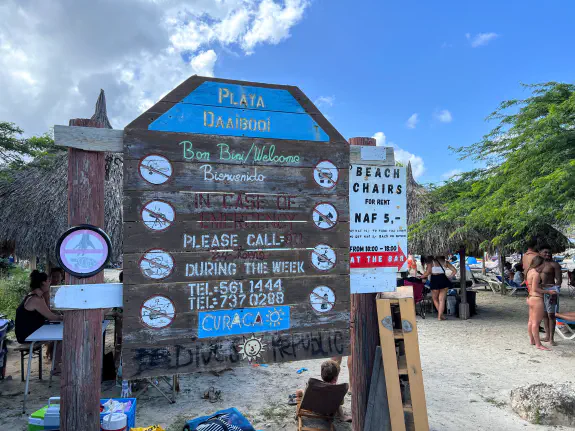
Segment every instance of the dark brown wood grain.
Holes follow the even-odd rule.
[[[276,227],[269,223],[226,223],[222,226],[217,226],[213,223],[207,222],[181,222],[177,221],[163,231],[153,231],[142,222],[124,223],[125,238],[124,253],[144,252],[149,249],[151,244],[157,247],[175,252],[193,252],[223,249],[219,245],[223,239],[227,244],[231,242],[238,245],[223,248],[237,250],[281,248],[288,249],[308,248],[320,243],[328,243],[335,248],[349,247],[348,223],[339,223],[329,230],[321,230],[312,222],[293,223],[279,222]]]
[[[335,267],[327,271],[321,271],[315,268],[311,262],[312,250],[301,249],[291,250],[268,250],[260,252],[224,252],[170,253],[174,263],[173,269],[170,275],[162,279],[153,279],[143,274],[140,269],[139,264],[145,253],[128,253],[124,255],[124,284],[135,284],[161,282],[167,283],[174,282],[191,282],[201,280],[216,280],[226,278],[235,279],[240,278],[281,277],[299,277],[317,275],[349,274],[349,248],[334,248],[336,255]],[[192,267],[197,264],[199,269],[201,264],[218,267],[218,273],[209,274],[193,272]],[[267,265],[268,273],[251,273],[246,271],[246,265]],[[296,272],[274,271],[274,264],[284,263],[289,263]],[[154,248],[155,244],[149,243],[150,249]],[[227,274],[223,273],[222,266],[227,270]],[[235,265],[235,272],[232,271],[231,265]],[[188,277],[186,273],[187,264],[188,268]],[[288,264],[283,269],[288,270]]]
[[[124,339],[124,342],[134,345],[144,345],[153,343],[163,346],[184,343],[194,340],[206,342],[216,342],[220,339],[230,337],[230,335],[211,338],[198,338],[198,328],[201,324],[200,316],[211,313],[207,312],[193,312],[179,314],[174,322],[170,327],[158,330],[145,327],[137,317],[126,318],[124,324],[129,333]],[[336,304],[331,311],[321,314],[313,311],[308,304],[299,304],[290,306],[290,331],[321,330],[327,330],[337,328],[347,328],[349,320],[349,303],[340,302]],[[249,307],[242,309],[237,309],[238,312],[256,310]],[[247,330],[245,336],[252,335]]]
[[[251,364],[238,353],[247,338],[262,340],[264,348],[257,360],[260,364],[345,355],[349,350],[349,216],[348,193],[349,154],[347,142],[297,87],[192,76],[126,127],[124,139],[124,298],[123,371],[127,378],[164,375],[231,367]],[[148,126],[206,81],[285,90],[301,104],[306,113],[297,113],[293,103],[286,108],[296,120],[298,115],[308,115],[329,135],[329,142],[318,142],[149,131]],[[212,315],[259,309],[263,310],[289,306],[290,328],[285,330],[211,337],[209,327],[199,325]],[[151,329],[140,318],[142,304],[152,296],[168,297],[175,308],[174,320],[164,329]],[[163,279],[156,279],[143,275],[139,262],[149,249],[162,249],[170,254],[174,263],[173,271]],[[172,174],[164,184],[150,184],[142,178],[139,168],[141,160],[151,154],[165,156],[170,162]],[[165,221],[163,215],[143,208],[155,199],[170,204],[176,217],[156,232],[144,224],[142,214]],[[335,266],[323,272],[311,264],[312,247],[326,243],[336,252],[337,260]],[[328,159],[338,168],[338,181],[330,187],[322,187],[314,181],[314,168],[320,161]],[[319,286],[328,286],[336,296],[334,306],[323,313],[314,310],[309,302],[312,291]],[[332,204],[337,214],[337,222],[329,229],[319,229],[313,221],[314,207],[321,203]],[[221,239],[237,234],[237,242],[200,245],[202,234]],[[272,281],[272,286],[252,290],[249,283]],[[201,263],[211,267],[211,272],[193,272]],[[226,178],[216,182],[211,174],[224,174]],[[248,109],[273,111],[266,106],[256,106]],[[244,299],[238,289],[239,282],[246,291]],[[205,251],[207,247],[225,249],[229,251]],[[248,239],[263,239],[263,243],[248,243]],[[252,176],[251,180],[235,177],[242,174]],[[268,157],[253,158],[256,148],[258,153]],[[192,237],[201,248],[194,247]],[[184,238],[190,245],[184,246]]]
[[[190,222],[210,220],[225,222],[233,226],[235,221],[262,220],[282,222],[293,222],[308,221],[312,219],[313,208],[320,203],[329,203],[336,209],[338,221],[349,222],[348,194],[327,196],[319,195],[273,193],[203,193],[199,192],[151,191],[128,191],[124,197],[124,211],[123,216],[124,222],[138,222],[142,220],[141,215],[143,207],[150,202],[156,200],[167,202],[174,208],[176,215],[176,220]]]
[[[172,161],[189,162],[197,163],[203,160],[214,163],[287,167],[313,167],[328,155],[331,161],[339,168],[346,168],[349,163],[349,146],[346,141],[332,142],[322,142],[239,137],[216,135],[207,135],[165,132],[139,129],[125,129],[124,136],[124,160],[135,159],[139,160],[152,152],[158,152]],[[240,153],[245,153],[245,160],[237,160]],[[209,160],[204,159],[209,152]]]
[[[337,182],[333,184],[332,180],[328,180],[331,187],[321,187],[314,179],[314,168],[281,168],[266,166],[240,166],[212,163],[194,163],[172,162],[173,173],[164,184],[152,184],[144,180],[140,174],[139,169],[140,161],[136,160],[124,161],[124,191],[141,190],[175,191],[232,192],[247,191],[253,193],[296,193],[331,195],[338,194],[348,194],[348,186],[349,168],[339,169]],[[240,176],[234,180],[214,180],[218,175],[247,175],[243,180]]]
[[[138,320],[142,303],[151,296],[160,295],[169,297],[174,303],[178,320],[179,314],[191,312],[192,308],[197,311],[203,311],[210,310],[209,304],[202,299],[208,297],[218,302],[211,302],[215,309],[228,309],[246,307],[251,307],[249,294],[261,292],[266,293],[283,291],[283,303],[267,304],[264,306],[304,304],[309,307],[313,289],[319,286],[327,286],[335,293],[335,303],[348,303],[350,300],[348,276],[331,276],[316,276],[292,278],[273,277],[258,279],[225,279],[210,281],[170,283],[141,284],[124,286],[124,306],[125,320],[130,316],[137,316]],[[237,298],[243,293],[247,296],[242,304],[238,298],[233,304],[230,298],[232,291]],[[264,287],[260,290],[254,286],[261,280]],[[227,296],[225,306],[221,307],[223,293]],[[266,283],[271,280],[272,290],[265,288]]]
[[[61,405],[60,426],[61,430],[78,430],[95,431],[100,429],[100,414],[99,407],[101,380],[102,354],[102,310],[76,310],[64,312],[62,371],[60,383]],[[105,153],[89,152],[71,148],[68,154],[68,222],[70,226],[82,224],[91,224],[98,227],[104,228],[104,195]],[[88,284],[104,282],[104,271],[92,277],[80,279],[67,275],[67,284]],[[105,127],[104,123],[84,119],[70,120],[70,126]]]
[[[351,347],[352,364],[351,369],[352,403],[353,431],[363,431],[368,401],[376,349],[379,344],[379,328],[376,304],[376,294],[368,293],[351,295]],[[375,139],[371,138],[357,137],[350,139],[350,145],[375,145]]]
[[[168,375],[213,370],[219,370],[230,367],[248,366],[254,363],[272,363],[331,357],[349,354],[349,328],[336,328],[323,331],[307,330],[299,332],[282,332],[259,334],[254,334],[255,338],[260,339],[264,346],[260,357],[251,363],[241,355],[240,348],[250,336],[236,336],[220,339],[214,342],[192,341],[176,345],[164,346],[159,346],[154,343],[146,345],[124,345],[123,354],[123,371],[125,378],[130,379],[151,376]]]

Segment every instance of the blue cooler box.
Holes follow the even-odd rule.
[[[136,416],[136,410],[137,398],[111,398],[114,400],[122,403],[126,403],[131,400],[132,404],[130,409],[128,412],[124,412],[127,416],[127,431],[128,431],[135,426]],[[100,423],[102,423],[103,419],[108,413],[100,413]],[[111,399],[107,398],[105,399],[101,399],[100,402],[102,404],[106,403],[106,402]]]

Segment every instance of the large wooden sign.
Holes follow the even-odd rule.
[[[348,197],[349,149],[346,141],[297,87],[231,81],[193,76],[124,129],[124,304],[123,371],[129,377],[164,375],[259,363],[267,363],[346,355],[349,349],[349,220]]]

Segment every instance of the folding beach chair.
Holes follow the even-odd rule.
[[[510,295],[511,296],[515,295],[518,291],[523,291],[527,292],[527,288],[525,285],[519,286],[518,286],[514,283],[515,284],[510,284],[509,282],[505,280],[504,283],[505,287],[507,290],[511,290]],[[501,276],[497,275],[496,277],[499,283],[501,283]]]
[[[556,320],[557,324],[556,325],[555,330],[563,339],[570,340],[575,340],[575,331],[568,325],[575,325],[575,320],[566,318],[568,317],[560,313],[556,313]],[[565,329],[566,335],[561,329],[561,327]]]
[[[333,385],[311,377],[308,382],[302,399],[298,401],[296,413],[298,422],[298,431],[334,431],[334,419],[339,409],[343,402],[349,386],[346,383]],[[303,425],[303,418],[308,418],[317,420],[321,420],[328,423],[329,428],[311,428]]]

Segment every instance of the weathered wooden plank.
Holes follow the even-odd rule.
[[[288,305],[303,303],[312,308],[317,308],[319,312],[328,311],[338,302],[349,303],[349,276],[333,276],[321,276],[290,278],[223,279],[211,281],[202,281],[128,285],[124,286],[125,292],[124,311],[126,315],[139,315],[141,306],[150,296],[159,295],[167,297],[174,303],[176,314],[188,312],[261,306]]]
[[[399,301],[400,310],[402,321],[406,321],[412,324],[412,331],[406,332],[404,328],[403,334],[405,347],[405,353],[408,372],[411,403],[413,410],[413,417],[415,426],[415,430],[428,430],[429,427],[425,395],[419,348],[414,302],[413,298],[401,298]]]
[[[314,214],[321,215],[338,222],[349,222],[348,195],[339,195],[321,196],[296,194],[244,193],[210,193],[192,192],[146,191],[139,192],[129,191],[124,197],[124,211],[123,216],[124,222],[138,222],[142,220],[142,211],[150,202],[157,201],[167,202],[173,207],[176,221],[195,222],[200,221],[205,223],[200,228],[234,227],[242,228],[247,224],[263,223],[265,228],[269,227],[291,229],[287,224],[297,222],[306,222],[314,219]],[[319,223],[322,229],[327,227],[328,221]],[[324,203],[330,206],[316,207]]]
[[[99,428],[100,418],[99,404],[101,383],[102,353],[102,317],[101,310],[72,310],[64,312],[64,322],[62,348],[62,372],[60,382],[61,408],[60,415],[60,429],[94,431]],[[104,204],[105,154],[101,152],[82,151],[71,147],[68,151],[67,185],[68,209],[68,225],[91,224],[98,227],[104,227]],[[104,279],[104,271],[89,278],[78,279],[67,274],[66,279],[67,284],[80,284],[103,283]],[[85,119],[73,119],[68,124],[76,126],[105,127],[104,123]]]
[[[289,248],[288,249],[312,247],[319,243],[327,243],[336,248],[349,247],[348,226],[344,223],[337,224],[334,228],[327,230],[321,230],[311,221],[299,223],[286,223],[280,227],[276,228],[265,222],[263,227],[258,224],[238,224],[219,227],[215,227],[211,223],[174,221],[163,231],[152,230],[148,225],[153,226],[154,222],[147,223],[124,223],[125,238],[124,253],[144,252],[150,248],[150,244],[162,249],[168,249],[172,252],[191,252],[228,249],[236,250]],[[167,222],[156,226],[162,228]]]
[[[394,431],[406,431],[400,385],[398,367],[394,335],[390,329],[383,326],[382,322],[386,319],[392,324],[392,319],[390,301],[386,299],[377,299],[377,310],[379,325],[380,344],[382,349],[382,357],[384,368],[391,424]]]
[[[317,108],[298,87],[293,86],[261,83],[245,81],[230,80],[197,76],[192,76],[178,86],[147,111],[129,124],[126,128],[135,128],[148,129],[149,125],[156,119],[171,108],[174,104],[182,101],[202,84],[207,80],[224,84],[252,86],[259,88],[287,90],[328,135],[331,141],[345,141],[345,139],[320,112]]]
[[[232,107],[266,111],[275,111],[299,113],[306,113],[303,108],[287,90],[235,84],[210,81],[206,81],[183,99],[180,103],[187,104],[206,105]]]
[[[323,358],[346,355],[349,351],[349,328],[342,328],[325,331],[308,331],[285,333],[269,333],[247,337],[237,336],[221,339],[214,343],[201,341],[169,346],[158,346],[153,343],[146,345],[136,345],[127,342],[123,348],[123,373],[127,379],[153,376],[223,369],[229,367],[247,366],[254,363],[271,363]],[[248,350],[244,349],[247,341]]]
[[[317,249],[281,249],[264,251],[175,253],[156,251],[145,253],[128,253],[124,255],[124,284],[136,284],[154,281],[167,283],[174,282],[190,282],[200,280],[216,280],[229,277],[233,279],[242,278],[267,277],[299,277],[309,275],[349,274],[349,258],[348,249],[340,248],[334,248],[330,250],[320,245]]]
[[[303,193],[328,195],[339,194],[347,194],[349,169],[297,168],[282,168],[262,166],[251,166],[239,167],[231,165],[208,163],[192,163],[172,162],[170,170],[166,171],[167,181],[161,184],[154,184],[145,180],[142,176],[151,172],[156,175],[159,170],[148,164],[148,159],[144,158],[142,163],[136,160],[129,160],[124,162],[124,191],[134,190],[141,191],[147,190],[168,191],[187,191],[220,192],[224,190],[232,192],[271,193]],[[190,187],[193,183],[194,188]]]
[[[250,166],[254,165],[288,167],[314,167],[329,154],[330,159],[338,168],[346,168],[349,160],[349,145],[345,141],[325,143],[311,141],[264,139],[259,138],[247,139],[243,137],[167,132],[138,129],[126,129],[124,134],[125,148],[124,159],[140,159],[161,147],[161,154],[172,161],[203,163],[207,162]]]
[[[118,307],[123,307],[123,288],[122,283],[104,283],[102,284],[50,286],[50,298],[51,308],[57,310],[88,309],[102,309]]]
[[[182,103],[176,103],[147,126],[149,130],[166,131],[201,134],[218,134],[228,136],[256,137],[263,138],[305,140],[325,142],[329,141],[329,137],[310,114],[304,113],[297,113],[253,110],[227,107],[206,106]]]
[[[54,125],[54,135],[55,145],[59,146],[79,149],[87,151],[108,152],[114,152],[119,153],[123,152],[123,139],[124,131],[104,128]]]
[[[387,397],[385,375],[383,367],[381,346],[377,346],[376,350],[376,354],[373,366],[373,371],[370,382],[369,394],[366,412],[364,428],[362,431],[392,431],[391,427],[389,407]]]
[[[347,328],[349,324],[349,303],[342,302],[335,305],[333,309],[328,312],[322,314],[315,312],[307,304],[302,304],[266,307],[250,307],[227,310],[213,310],[198,312],[179,313],[169,328],[151,328],[142,324],[139,318],[132,316],[124,319],[123,323],[129,332],[124,338],[125,342],[144,345],[154,343],[158,345],[170,345],[202,340],[216,342],[218,338],[242,335],[249,336],[253,334],[262,335],[269,332],[287,331],[326,330],[337,328]],[[275,320],[271,324],[270,319]]]

